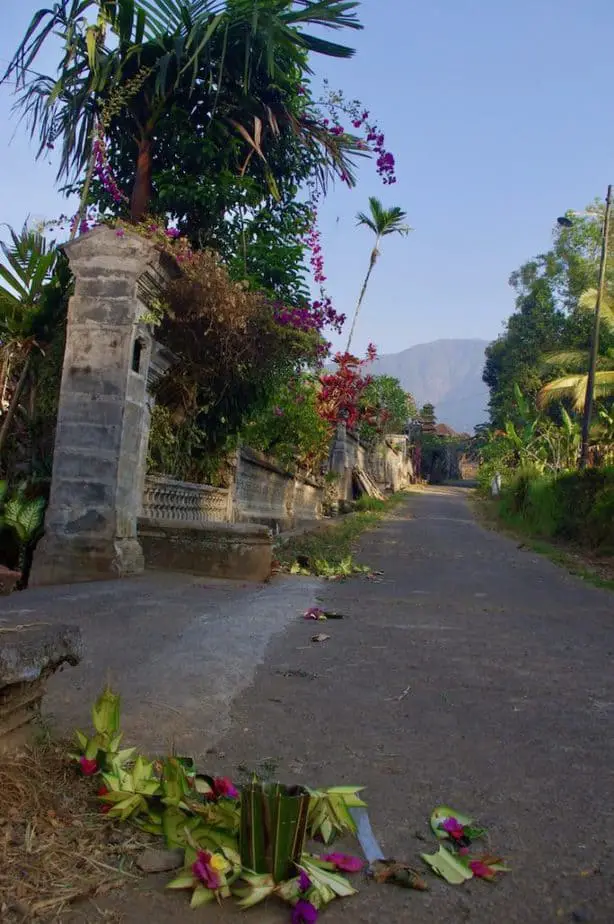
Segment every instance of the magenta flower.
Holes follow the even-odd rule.
[[[298,888],[301,893],[306,893],[310,889],[312,885],[311,881],[305,871],[301,870],[298,882]]]
[[[197,859],[192,866],[192,872],[195,878],[211,890],[215,890],[219,888],[221,884],[221,880],[219,874],[212,868],[210,864],[213,855],[207,851],[199,851]]]
[[[322,858],[325,862],[333,863],[337,868],[339,870],[346,872],[357,872],[364,868],[364,862],[359,858],[354,856],[337,853],[332,853],[324,856]]]
[[[464,831],[464,827],[459,823],[457,819],[453,817],[450,817],[445,819],[441,826],[446,833],[454,840],[460,840],[465,836]]]
[[[318,917],[318,912],[314,905],[304,899],[300,899],[297,903],[292,912],[292,924],[315,924]]]
[[[121,238],[124,237],[125,233],[125,230],[122,228],[118,228],[115,233],[117,237]]]
[[[91,776],[95,775],[98,771],[98,765],[95,759],[90,759],[82,755],[79,760],[81,771],[84,776]]]
[[[284,412],[282,408],[278,406],[276,406],[273,412],[276,417],[282,417],[284,416]]]
[[[216,798],[222,798],[237,799],[239,795],[238,791],[229,778],[224,777],[222,778],[215,778],[213,782],[213,790]]]
[[[181,236],[181,232],[175,228],[170,228],[165,230],[165,235],[172,240],[176,239]]]

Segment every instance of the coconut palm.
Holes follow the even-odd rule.
[[[537,406],[542,408],[556,401],[570,400],[573,408],[577,412],[581,412],[585,404],[590,357],[589,350],[567,350],[549,354],[543,358],[542,365],[547,369],[566,369],[565,374],[544,385],[537,396]],[[614,351],[608,350],[605,354],[598,357],[595,377],[594,394],[596,398],[607,398],[614,397]],[[585,313],[594,312],[597,294],[597,290],[592,288],[585,291],[579,299],[578,308]],[[614,327],[614,304],[610,298],[604,297],[601,306],[601,325]]]
[[[20,371],[3,418],[0,430],[0,456],[4,448],[9,431],[29,374],[33,355],[43,344],[52,332],[48,315],[49,303],[47,296],[58,253],[53,246],[48,244],[42,234],[25,226],[19,234],[9,227],[10,242],[0,241],[0,246],[6,262],[0,265],[0,359],[2,363],[2,396],[3,400],[14,369]]]
[[[359,312],[362,305],[373,269],[380,255],[379,249],[382,238],[394,234],[407,235],[411,229],[405,222],[406,213],[397,206],[388,209],[384,208],[381,202],[375,197],[369,197],[369,213],[360,212],[357,216],[357,225],[369,228],[375,236],[375,243],[371,252],[368,270],[363,284],[353,318],[346,349],[349,354]]]
[[[323,167],[353,177],[347,153],[358,149],[350,137],[335,137],[316,121],[289,111],[284,91],[292,80],[294,91],[307,67],[308,52],[343,58],[353,55],[353,49],[304,31],[313,27],[361,29],[356,16],[357,0],[221,0],[56,0],[52,8],[38,10],[1,81],[15,78],[19,93],[16,105],[39,142],[38,156],[61,141],[59,176],[78,183],[88,163],[86,179],[91,176],[96,128],[102,122],[107,133],[121,117],[123,131],[129,130],[138,150],[134,185],[131,194],[131,218],[136,221],[145,215],[151,195],[152,154],[158,121],[170,106],[180,106],[209,130],[219,145],[240,138],[252,155],[266,159],[266,143],[272,143],[284,127],[294,132],[307,147],[318,152]],[[55,41],[60,36],[64,49],[57,78],[36,73],[38,56],[50,37]],[[86,15],[95,18],[95,24],[88,23]]]

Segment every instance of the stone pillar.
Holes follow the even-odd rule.
[[[338,499],[340,503],[344,503],[352,499],[352,472],[349,459],[348,446],[347,426],[345,422],[338,422],[329,459],[329,467],[330,471],[338,475],[339,479],[338,486]]]
[[[44,535],[35,553],[29,584],[38,585],[116,578],[144,571],[144,560],[137,534],[137,516],[141,506],[143,446],[148,437],[147,382],[153,341],[147,327],[139,321],[146,309],[138,294],[138,281],[148,269],[153,276],[160,276],[160,254],[146,239],[132,233],[119,236],[109,227],[99,227],[64,247],[77,283],[68,308],[66,343],[56,431],[52,483]]]

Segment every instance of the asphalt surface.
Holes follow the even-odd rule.
[[[420,864],[418,853],[437,848],[427,826],[431,809],[443,802],[473,815],[490,829],[490,851],[505,857],[512,871],[493,885],[477,880],[457,888],[431,877],[428,894],[360,882],[357,897],[331,904],[321,917],[330,924],[416,923],[423,924],[547,924],[551,922],[614,922],[614,740],[611,733],[614,714],[614,595],[589,586],[495,532],[485,530],[473,518],[466,491],[455,487],[413,493],[395,515],[363,538],[358,558],[384,573],[378,583],[361,577],[342,583],[287,582],[287,614],[271,637],[262,662],[230,705],[231,722],[207,756],[208,768],[238,777],[244,768],[267,770],[285,781],[327,785],[350,783],[365,785],[373,826],[386,855]],[[103,911],[120,910],[124,922],[227,921],[239,916],[231,906],[189,912],[185,896],[162,894],[160,880],[96,902]],[[299,611],[317,601],[347,617],[318,625],[301,620]],[[246,912],[253,924],[289,921],[288,907],[274,903]],[[84,910],[70,920],[97,920],[97,912]],[[331,635],[324,643],[310,641],[317,631]],[[158,683],[166,683],[162,663]]]

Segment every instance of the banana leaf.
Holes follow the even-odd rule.
[[[255,781],[243,788],[241,800],[240,833],[240,850],[242,867],[258,875],[270,874],[276,884],[293,877],[304,853],[310,797],[309,791],[301,787],[288,787],[281,784],[265,784]]]

